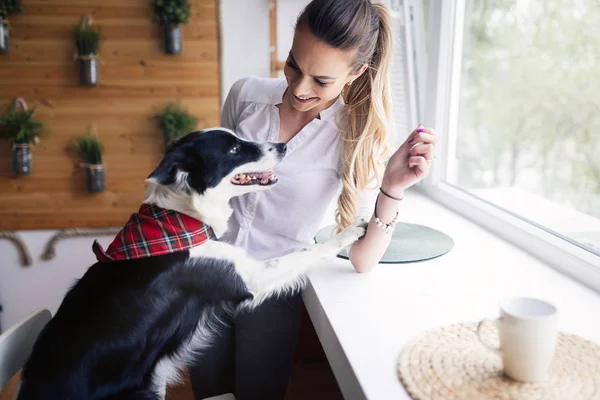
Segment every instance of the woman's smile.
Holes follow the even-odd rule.
[[[293,95],[294,100],[302,104],[306,104],[311,102],[314,100],[318,98],[314,97],[309,97]]]

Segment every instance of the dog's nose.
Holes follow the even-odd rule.
[[[279,154],[285,154],[287,150],[287,146],[286,143],[277,143],[275,146]]]

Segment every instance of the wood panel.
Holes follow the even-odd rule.
[[[217,0],[192,0],[192,16],[183,29],[183,53],[169,56],[162,51],[159,27],[151,23],[151,8],[147,0],[23,0],[24,13],[11,18],[11,44],[9,53],[0,57],[0,102],[2,110],[19,95],[31,106],[37,106],[37,118],[46,122],[51,134],[42,138],[42,143],[33,148],[32,175],[14,178],[11,169],[11,146],[4,140],[0,141],[0,230],[55,229],[73,227],[100,227],[121,226],[139,206],[143,198],[146,178],[160,159],[164,146],[157,122],[151,118],[169,101],[177,100],[199,119],[198,129],[218,125],[220,109],[220,90]],[[71,39],[71,30],[83,14],[91,14],[101,31],[99,85],[91,88],[78,85],[77,66],[73,59],[75,49]],[[69,144],[76,136],[86,133],[92,127],[105,145],[106,192],[99,194],[86,193],[85,171],[79,167],[80,160],[69,149]]]

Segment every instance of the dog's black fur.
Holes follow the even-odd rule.
[[[18,400],[86,400],[163,399],[167,384],[176,378],[176,372],[192,360],[200,349],[209,345],[210,338],[221,322],[242,306],[290,287],[297,287],[298,278],[307,267],[303,265],[333,254],[356,239],[365,231],[356,228],[351,234],[329,246],[309,247],[305,252],[290,255],[263,263],[234,254],[238,249],[223,243],[210,241],[200,246],[202,250],[194,254],[192,249],[167,255],[130,260],[95,263],[67,293],[55,316],[42,331],[24,368]],[[259,189],[230,184],[231,175],[245,166],[255,166],[267,159],[274,165],[284,156],[285,144],[242,141],[222,128],[188,135],[171,146],[150,178],[153,190],[147,198],[182,212],[195,213],[202,203],[219,204],[232,196]],[[199,212],[193,216],[200,218],[207,215]],[[229,214],[221,216],[226,220]]]
[[[158,398],[151,390],[154,368],[158,361],[176,351],[195,331],[200,316],[208,309],[213,310],[215,318],[224,318],[227,311],[223,306],[226,302],[232,309],[252,296],[229,262],[204,259],[189,263],[187,251],[162,256],[107,263],[95,263],[68,293],[55,316],[45,328],[35,346],[32,356],[23,373],[23,385],[18,399],[101,399]]]

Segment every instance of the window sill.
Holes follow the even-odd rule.
[[[582,248],[567,237],[546,231],[544,227],[533,222],[526,221],[489,203],[451,185],[441,183],[434,186],[423,186],[422,190],[430,197],[442,205],[487,229],[499,237],[518,247],[587,286],[600,292],[600,256]]]
[[[506,297],[523,295],[547,299],[559,308],[559,328],[563,331],[575,334],[600,343],[600,325],[595,323],[600,305],[600,294],[563,274],[554,268],[459,215],[450,211],[421,193],[410,191],[406,196],[402,206],[401,217],[403,221],[426,225],[449,234],[455,240],[455,246],[448,254],[432,260],[407,264],[382,264],[368,274],[357,274],[348,261],[338,258],[320,263],[309,275],[309,282],[304,293],[304,301],[345,399],[409,399],[397,376],[397,360],[404,345],[426,330],[447,324],[477,320],[497,315],[498,302]]]

